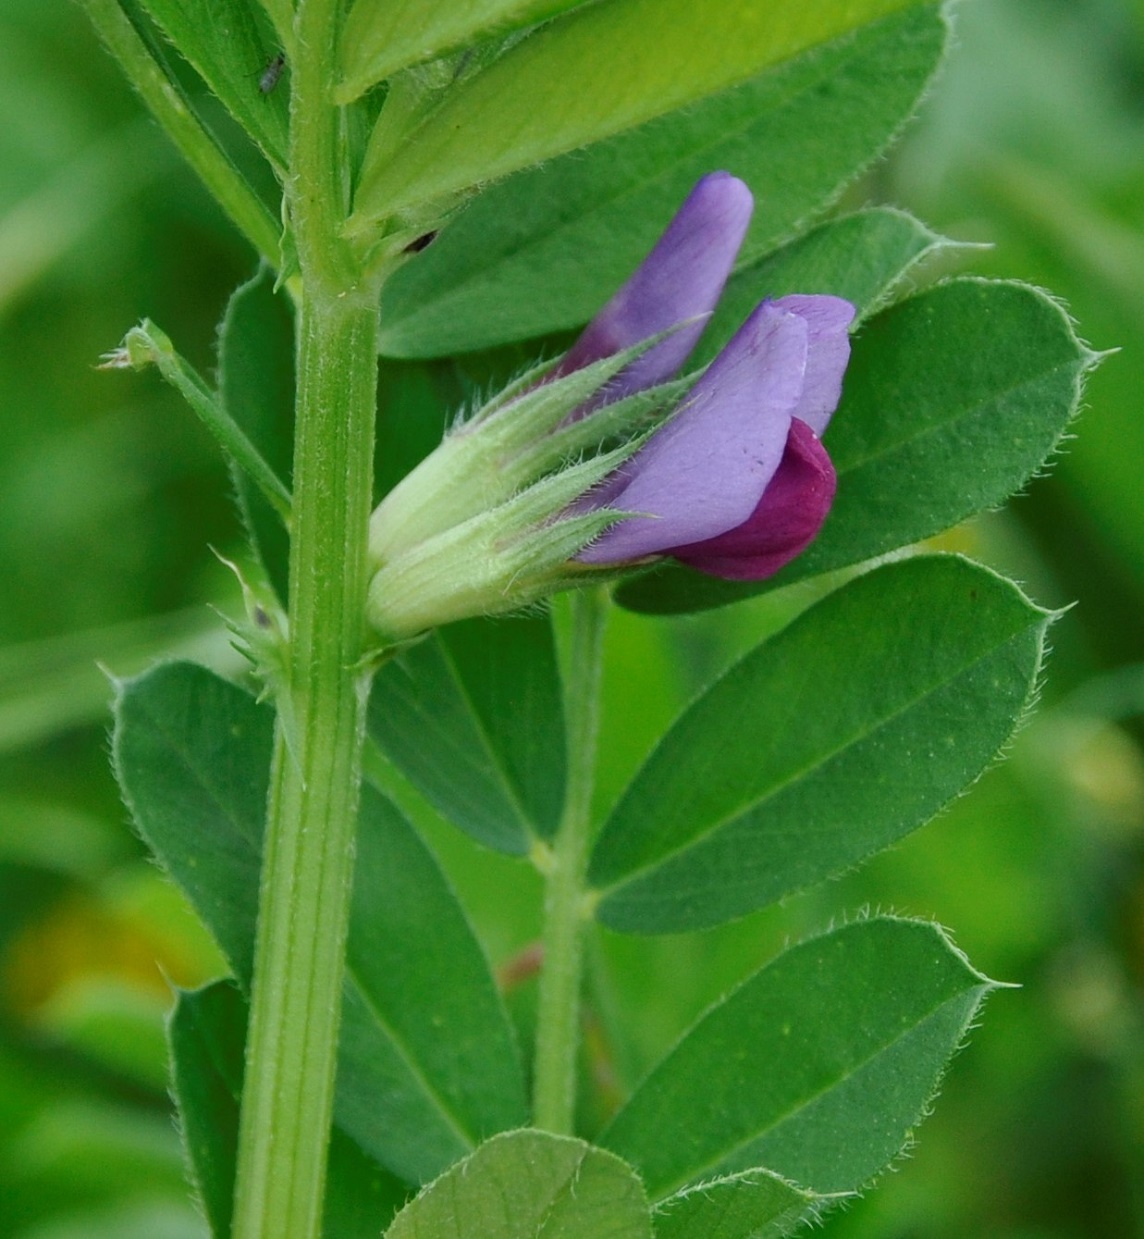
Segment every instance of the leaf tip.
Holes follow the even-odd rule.
[[[1024,988],[1023,984],[1019,982],[1015,982],[999,981],[990,979],[988,983],[988,992],[992,992],[998,990],[1020,990]]]
[[[1102,350],[1092,350],[1081,343],[1081,362],[1084,373],[1089,373],[1093,371],[1107,359],[1123,351],[1120,346]]]

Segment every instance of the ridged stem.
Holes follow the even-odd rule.
[[[331,1123],[368,680],[364,664],[367,559],[377,378],[378,282],[365,286],[339,233],[345,210],[340,115],[331,98],[340,0],[301,0],[297,8],[291,87],[291,133],[287,204],[298,253],[302,290],[299,322],[287,681],[278,698],[279,720],[265,842],[240,1131],[233,1239],[319,1239]]]

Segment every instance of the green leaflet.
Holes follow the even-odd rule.
[[[163,51],[158,33],[140,8],[141,0],[79,0],[109,49],[154,116],[228,216],[262,256],[279,265],[281,259],[281,223],[200,116]]]
[[[495,1137],[428,1187],[398,1215],[384,1239],[651,1239],[652,1232],[646,1196],[637,1175],[615,1155],[578,1140],[533,1130],[520,1130]]]
[[[788,950],[708,1011],[650,1074],[598,1139],[637,1168],[653,1201],[661,1201],[685,1185],[720,1174],[762,1166],[820,1193],[849,1192],[862,1187],[894,1158],[925,1111],[942,1072],[990,986],[934,925],[879,917],[847,926]]]
[[[428,850],[396,809],[367,787],[363,796],[351,924],[336,1118],[367,1153],[409,1182],[430,1178],[493,1132],[519,1125],[526,1113],[523,1082],[512,1032],[484,958],[460,907]],[[262,830],[274,717],[241,689],[192,664],[168,664],[119,686],[113,752],[121,788],[141,834],[198,910],[245,986],[250,976]]]
[[[451,361],[431,362],[400,362],[388,360],[379,368],[379,411],[375,457],[375,489],[383,497],[440,444],[445,430],[466,402],[469,393],[460,380],[457,369]]]
[[[736,1175],[705,1181],[662,1201],[653,1212],[656,1239],[782,1239],[818,1216],[822,1199],[764,1170],[752,1170]]]
[[[1095,358],[1078,340],[1064,310],[1046,294],[1023,284],[963,278],[944,283],[871,319],[856,339],[841,402],[824,440],[839,473],[838,497],[818,539],[798,558],[767,582],[725,582],[673,565],[622,586],[617,601],[632,609],[656,614],[708,609],[861,561],[933,535],[982,510],[995,507],[1030,479],[1056,446],[1079,405],[1084,375]]]
[[[222,980],[196,991],[181,991],[168,1025],[173,1091],[178,1108],[181,1130],[191,1181],[215,1239],[229,1235],[231,1228],[247,1009],[234,985]]]
[[[579,0],[459,0],[443,5],[432,0],[400,0],[381,3],[376,0],[358,0],[350,10],[342,31],[341,46],[342,82],[337,92],[338,102],[347,103],[398,70],[464,46],[476,40],[528,26],[576,6]]]
[[[432,1177],[487,1137],[523,1122],[528,1112],[515,1038],[486,961],[459,904],[430,851],[395,808],[368,787],[364,789],[347,957],[348,982],[343,1018],[336,1114],[340,1125],[402,1177],[418,1183]],[[385,830],[369,830],[372,817],[386,824]]]
[[[120,790],[138,831],[174,881],[185,891],[237,976],[247,983],[252,971],[261,845],[273,735],[273,714],[239,688],[192,663],[165,664],[118,685],[111,753]]]
[[[756,211],[740,260],[747,264],[768,253],[874,159],[913,110],[942,54],[947,31],[937,6],[929,5],[896,14],[811,50],[739,87],[604,143],[522,173],[482,193],[425,252],[399,270],[385,288],[382,303],[381,351],[397,358],[440,356],[546,334],[585,323],[634,270],[700,175],[723,167],[746,179],[756,197]]]
[[[411,647],[381,669],[375,681],[369,708],[369,732],[398,768],[446,818],[486,845],[510,853],[525,854],[533,837],[548,837],[556,828],[563,803],[565,748],[562,698],[552,627],[547,615],[522,618],[466,621],[448,626]]]
[[[293,322],[284,298],[275,294],[273,273],[264,266],[251,279],[237,288],[230,299],[218,332],[219,395],[225,411],[240,426],[279,478],[290,484],[292,461],[294,362]],[[245,475],[233,468],[232,472],[239,508],[253,548],[283,604],[287,598],[289,539],[281,518]]]
[[[241,1090],[248,1009],[235,985],[222,980],[196,991],[181,991],[168,1027],[173,1082],[185,1148],[195,1189],[214,1236],[226,1239],[231,1229]],[[408,1197],[407,1187],[376,1164],[343,1132],[335,1128],[330,1145],[323,1233],[341,1239],[373,1239]]]
[[[761,5],[748,0],[709,0],[701,6],[689,0],[610,0],[578,9],[522,41],[481,72],[457,85],[408,141],[383,161],[365,160],[350,227],[360,231],[373,220],[421,208],[484,182],[602,139],[741,84],[766,69],[811,48],[907,7],[912,0],[822,0],[800,5]]]
[[[162,29],[265,154],[280,176],[284,174],[287,159],[289,87],[280,81],[269,92],[261,89],[268,66],[281,49],[249,0],[142,0],[143,4]]]
[[[721,923],[850,868],[922,824],[978,777],[1013,731],[1026,708],[1038,673],[1049,615],[1029,602],[1016,587],[988,570],[956,557],[933,556],[883,566],[836,591],[736,664],[681,716],[638,773],[601,831],[591,860],[588,879],[602,893],[596,916],[612,928],[633,932],[669,932]]]

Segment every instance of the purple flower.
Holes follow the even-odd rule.
[[[641,266],[595,317],[547,378],[557,378],[613,355],[680,324],[687,324],[641,357],[609,384],[606,398],[610,401],[665,382],[675,375],[693,349],[721,295],[749,225],[754,201],[747,184],[723,171],[708,174],[699,180]]]
[[[835,471],[819,440],[839,400],[849,353],[848,329],[856,311],[850,303],[833,296],[795,295],[761,303],[694,386],[676,414],[628,461],[576,505],[578,513],[609,508],[633,514],[610,528],[576,556],[580,562],[606,566],[667,554],[705,573],[732,579],[761,579],[775,573],[814,539],[829,510],[835,492]],[[556,373],[567,373],[715,307],[749,221],[751,201],[746,185],[724,172],[701,180],[640,268],[590,325],[562,361]],[[691,351],[705,322],[691,322],[635,362],[609,386],[609,401],[669,379]]]
[[[716,172],[698,182],[647,258],[555,367],[527,374],[448,433],[443,442],[384,498],[371,517],[367,617],[384,642],[395,643],[465,616],[513,611],[598,576],[596,571],[669,556],[710,574],[733,579],[759,579],[775,573],[815,537],[833,501],[836,474],[819,438],[838,402],[854,308],[834,296],[788,296],[760,304],[712,364],[697,379],[666,388],[692,350],[723,291],[749,224],[753,203],[748,187],[727,172]],[[678,403],[648,438],[643,430],[674,399]]]

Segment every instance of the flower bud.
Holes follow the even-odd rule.
[[[749,222],[753,202],[745,184],[726,173],[713,173],[700,181],[647,258],[559,362],[528,372],[459,427],[383,500],[371,519],[369,620],[386,641],[400,641],[455,618],[520,609],[555,592],[668,555],[705,572],[733,579],[758,579],[773,574],[816,536],[834,496],[835,473],[819,438],[839,400],[855,307],[834,296],[790,296],[762,303],[704,373],[673,382],[723,290]]]

